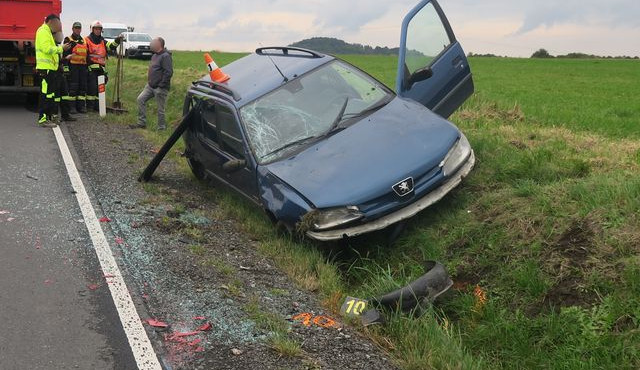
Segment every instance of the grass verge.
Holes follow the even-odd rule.
[[[391,314],[387,326],[368,331],[370,337],[389,350],[404,369],[448,368],[640,368],[640,188],[640,141],[637,98],[639,87],[626,81],[638,81],[638,61],[535,61],[512,59],[471,59],[477,85],[477,94],[452,119],[468,136],[478,156],[478,166],[464,185],[437,205],[413,219],[400,240],[390,247],[378,236],[356,239],[338,249],[326,248],[278,234],[264,215],[236,194],[202,185],[202,190],[219,203],[226,217],[233,217],[247,233],[259,242],[261,252],[272,258],[300,287],[319,293],[328,308],[336,310],[346,294],[366,297],[401,286],[422,274],[422,263],[432,258],[444,262],[454,277],[456,288],[433,309],[418,318]],[[201,53],[175,52],[176,72],[168,107],[169,121],[176,121],[181,116],[182,98],[189,82],[205,72]],[[145,63],[127,61],[124,102],[131,111],[127,115],[107,117],[109,121],[127,124],[135,121],[134,98],[144,85]],[[391,86],[395,68],[393,57],[346,57]],[[148,130],[144,136],[153,143],[160,146],[168,134]],[[189,178],[179,144],[169,157],[180,164],[181,171]],[[240,55],[213,53],[222,66]],[[289,353],[289,343],[279,343],[282,353]]]

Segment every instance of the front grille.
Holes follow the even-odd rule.
[[[137,49],[142,50],[150,50],[150,46],[141,45],[137,47],[139,48]]]
[[[390,186],[388,192],[381,196],[358,206],[362,212],[369,216],[374,215],[379,217],[403,207],[424,196],[435,187],[440,179],[439,174],[441,174],[441,168],[437,166],[418,177],[414,178],[414,193],[400,198]]]

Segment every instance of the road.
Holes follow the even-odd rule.
[[[19,104],[2,95],[0,106],[0,323],[2,330],[0,337],[0,369],[136,369],[136,363],[102,272],[60,152],[53,130],[35,126],[36,115]]]

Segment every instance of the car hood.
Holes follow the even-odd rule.
[[[439,165],[459,137],[459,130],[445,119],[433,113],[415,101],[396,97],[386,106],[342,131],[316,143],[290,158],[266,165],[267,170],[288,184],[308,200],[317,208],[326,208],[351,205],[358,205],[389,193],[392,189],[393,185],[411,176],[415,178],[425,174]]]

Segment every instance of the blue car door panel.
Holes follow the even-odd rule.
[[[207,153],[202,160],[208,174],[228,186],[239,192],[254,202],[258,202],[257,183],[255,165],[247,153],[239,123],[233,108],[221,102],[209,100],[202,105],[201,113],[203,130],[199,138]],[[246,163],[245,167],[229,173],[223,169],[226,162],[243,159]]]
[[[403,97],[410,98],[419,102],[436,113],[447,118],[471,96],[474,90],[474,86],[471,71],[462,47],[456,39],[452,29],[442,10],[436,0],[424,0],[408,13],[403,22],[402,29],[396,87],[397,94]]]

